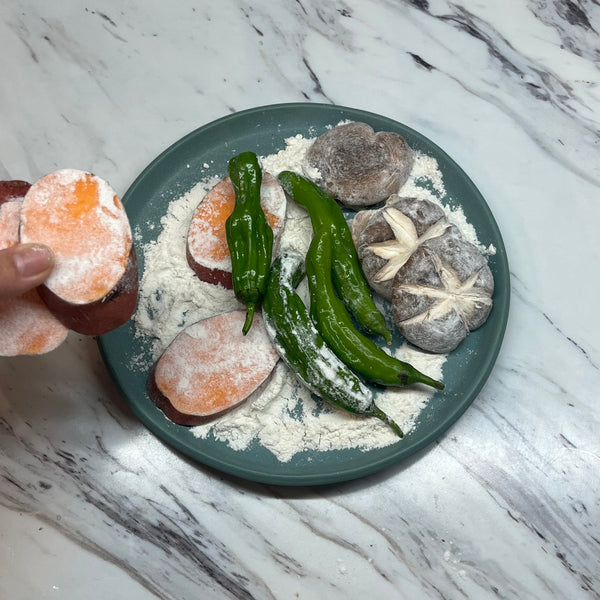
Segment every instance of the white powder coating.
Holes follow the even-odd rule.
[[[269,376],[279,358],[268,337],[260,314],[255,314],[251,330],[245,335],[241,334],[246,315],[244,310],[214,316],[195,323],[177,335],[157,363],[155,379],[157,386],[177,410],[186,414],[212,414],[241,402]],[[226,384],[232,387],[225,403],[221,392]]]
[[[43,302],[35,289],[20,296],[3,300],[0,304],[0,356],[14,356],[24,354],[40,354],[48,352],[59,346],[66,339],[69,330],[56,319]]]
[[[302,451],[321,451],[357,448],[365,451],[401,442],[389,426],[375,418],[358,417],[316,401],[306,387],[300,383],[284,362],[280,361],[265,384],[238,407],[214,421],[191,429],[197,437],[221,440],[236,450],[243,450],[256,440],[280,461],[286,462]],[[197,184],[190,192],[171,202],[161,222],[162,231],[157,240],[144,247],[145,269],[140,288],[140,296],[135,322],[138,334],[151,340],[151,360],[156,360],[167,345],[183,328],[199,319],[228,310],[241,308],[231,291],[199,281],[187,264],[185,255],[186,233],[193,210],[216,181],[204,181]],[[425,386],[416,386],[409,388],[389,388],[376,394],[376,403],[407,433],[411,431],[434,392]],[[442,203],[445,193],[442,176],[435,160],[423,154],[417,154],[412,175],[399,192],[403,195],[418,195]],[[304,157],[313,140],[297,135],[285,140],[286,148],[273,155],[260,157],[262,168],[275,176],[285,169],[303,173]],[[312,236],[310,219],[306,210],[288,201],[286,225],[281,238],[280,251],[290,250],[305,254]],[[429,354],[404,344],[394,352],[395,356],[435,379],[441,379],[446,356]],[[469,240],[478,243],[475,232],[464,217],[460,209],[451,210],[442,205],[449,217]]]
[[[305,174],[308,178],[316,178],[319,174],[316,169],[311,169],[306,165],[305,160],[307,151],[314,142],[314,138],[306,138],[299,134],[295,136],[285,139],[286,147],[275,154],[261,157],[261,163],[263,168],[267,171],[276,176],[283,171],[287,170]]]
[[[151,360],[155,361],[179,332],[195,322],[222,312],[239,309],[241,305],[232,294],[231,290],[200,281],[189,266],[186,257],[187,234],[192,213],[198,204],[214,185],[216,180],[198,182],[188,193],[170,203],[166,213],[161,220],[161,232],[157,240],[144,246],[145,269],[140,283],[138,305],[134,318],[137,334],[149,337],[151,341]]]
[[[24,200],[21,221],[21,242],[26,243],[44,243],[54,251],[55,265],[45,285],[66,301],[78,304],[83,304],[99,300],[111,291],[124,275],[132,244],[132,236],[127,215],[117,195],[107,182],[92,174],[74,169],[63,169],[46,175],[32,185]]]
[[[19,199],[6,202],[0,206],[0,250],[8,248],[17,245],[19,241],[19,231],[22,200]]]

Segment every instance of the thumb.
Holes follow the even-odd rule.
[[[50,249],[45,246],[36,244],[21,244],[0,251],[0,299],[17,296],[41,284],[49,275],[54,265],[54,257]]]

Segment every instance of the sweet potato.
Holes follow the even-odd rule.
[[[0,300],[0,356],[32,355],[46,353],[58,347],[67,337],[68,329],[53,316],[41,299],[35,288],[19,296]],[[15,246],[19,241],[19,230],[22,201],[20,194],[27,192],[23,186],[20,190],[10,187],[11,195],[3,193],[10,188],[2,184],[11,182],[0,182],[0,245],[0,250]]]
[[[22,180],[9,180],[5,181],[0,181],[0,206],[4,203],[16,199],[21,199],[25,196],[31,185],[30,183]]]
[[[150,374],[148,385],[148,395],[170,420],[180,425],[191,426],[205,422],[225,413],[241,403],[266,380],[278,361],[279,356],[272,345],[266,332],[261,313],[255,314],[253,326],[246,335],[242,335],[242,326],[245,320],[245,311],[239,310],[225,313],[204,319],[188,327],[173,340],[155,364]]]
[[[21,243],[43,243],[53,250],[56,260],[54,269],[44,285],[39,287],[39,294],[52,313],[68,328],[85,335],[102,335],[122,325],[131,317],[136,305],[138,289],[137,260],[129,221],[119,197],[105,181],[90,173],[73,169],[64,169],[46,175],[32,185],[24,198],[21,219]]]
[[[228,176],[214,186],[195,210],[189,227],[187,241],[187,262],[200,279],[206,282],[232,289],[231,260],[225,232],[225,222],[232,212],[235,204],[235,191]],[[285,221],[286,205],[285,193],[275,178],[268,173],[263,173],[261,189],[261,204],[274,234],[274,245],[273,256],[277,253],[278,244]]]

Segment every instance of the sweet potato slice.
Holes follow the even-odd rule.
[[[240,404],[265,381],[275,366],[279,357],[266,332],[261,314],[257,313],[254,318],[253,326],[246,335],[242,335],[242,326],[245,320],[245,311],[233,311],[204,319],[188,327],[175,338],[155,364],[150,374],[148,385],[148,395],[171,421],[181,425],[192,426],[211,420]]]
[[[68,329],[53,316],[41,299],[35,288],[19,296],[0,300],[0,356],[33,355],[46,353],[58,347],[67,337]],[[19,240],[19,229],[22,200],[12,187],[10,199],[0,198],[0,250],[15,246]],[[8,189],[1,184],[6,182],[0,182],[0,189]]]
[[[5,181],[0,181],[0,205],[11,200],[20,199],[24,197],[31,186],[31,183],[21,180],[7,180]]]
[[[73,169],[64,169],[46,175],[32,185],[24,198],[21,219],[21,242],[26,243],[44,243],[54,251],[56,261],[54,269],[44,285],[39,288],[40,295],[53,314],[68,328],[85,335],[102,335],[122,325],[131,317],[136,305],[138,289],[137,260],[129,221],[119,197],[105,181],[90,173]]]
[[[189,227],[187,241],[187,262],[200,279],[206,282],[232,289],[231,260],[225,232],[225,222],[232,212],[235,204],[235,191],[228,176],[214,186],[195,210]],[[261,204],[274,234],[274,245],[273,256],[277,254],[278,244],[285,221],[286,207],[285,193],[276,179],[271,174],[264,172],[261,187]]]

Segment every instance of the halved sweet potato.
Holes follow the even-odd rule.
[[[225,222],[232,212],[235,204],[235,191],[228,176],[213,187],[196,209],[189,226],[187,241],[187,262],[200,279],[206,282],[232,289],[231,259],[225,232]],[[285,221],[286,207],[285,193],[276,179],[271,174],[264,172],[261,187],[261,204],[274,235],[273,256],[277,254],[278,244]]]
[[[261,313],[255,314],[252,328],[246,335],[242,335],[242,326],[246,317],[244,310],[225,313],[204,319],[188,327],[173,340],[153,367],[148,382],[148,395],[172,422],[182,425],[191,426],[205,422],[225,413],[241,403],[266,380],[280,358],[266,332]]]
[[[53,314],[68,328],[85,335],[102,335],[122,325],[131,317],[136,305],[138,289],[137,261],[128,217],[118,196],[106,182],[93,174],[74,169],[64,169],[46,175],[32,185],[24,198],[21,219],[21,243],[44,243],[54,251],[55,267],[44,285],[39,288],[40,295]]]

